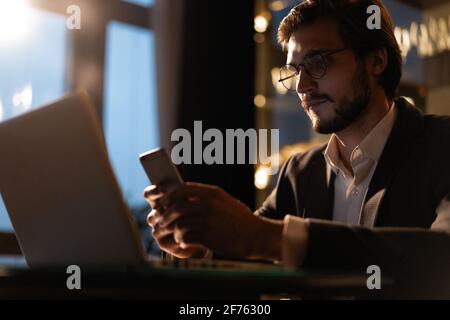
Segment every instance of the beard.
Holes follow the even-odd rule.
[[[346,99],[340,103],[333,106],[334,113],[334,117],[330,119],[321,119],[317,115],[312,119],[314,131],[323,134],[329,134],[341,131],[346,128],[357,119],[360,114],[367,108],[371,95],[371,90],[369,84],[369,77],[362,61],[358,62],[356,75],[352,83],[354,88],[352,100]],[[311,118],[313,117],[308,112],[307,106],[302,106]],[[329,101],[333,101],[326,95],[322,97],[327,97]]]

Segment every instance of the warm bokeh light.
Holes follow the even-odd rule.
[[[257,169],[254,176],[254,183],[255,187],[261,190],[265,189],[268,185],[270,180],[270,169],[266,167],[262,166],[261,166],[257,168]]]
[[[276,1],[272,1],[269,6],[271,10],[275,11],[279,11],[283,10],[286,6],[285,2],[281,0],[274,0]]]
[[[254,22],[254,27],[256,31],[260,33],[264,33],[267,30],[269,23],[267,18],[261,15],[259,15],[255,17]]]
[[[31,9],[28,0],[0,0],[0,45],[10,45],[23,40],[28,35],[32,28],[31,23]]]
[[[402,52],[404,59],[413,48],[417,49],[417,51],[420,57],[430,57],[450,50],[450,14],[447,19],[442,17],[438,18],[433,17],[429,18],[427,22],[419,24],[415,22],[412,22],[409,28],[394,27],[394,33]]]
[[[266,103],[266,97],[263,95],[259,94],[254,97],[254,103],[256,107],[261,108],[265,107]]]
[[[278,94],[286,94],[288,91],[279,80],[280,78],[280,68],[273,68],[272,67],[271,72],[272,83]]]

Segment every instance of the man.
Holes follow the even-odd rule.
[[[161,186],[146,188],[145,195],[153,209],[148,218],[154,237],[162,249],[180,258],[204,256],[209,250],[220,255],[237,258],[281,261],[287,265],[313,268],[357,270],[364,273],[369,265],[379,265],[382,272],[394,275],[401,286],[410,280],[423,281],[422,290],[437,290],[425,284],[447,281],[447,286],[441,286],[447,295],[450,285],[447,270],[450,266],[450,184],[450,117],[425,116],[403,98],[394,99],[401,76],[402,60],[388,12],[379,0],[303,1],[285,17],[279,28],[279,41],[287,51],[287,65],[281,69],[281,82],[289,89],[296,90],[303,109],[308,115],[315,130],[321,133],[333,133],[327,145],[291,157],[282,168],[276,189],[255,213],[218,187],[189,183],[169,193]],[[381,29],[368,29],[366,8],[376,4],[381,10]],[[427,275],[418,278],[419,271]]]

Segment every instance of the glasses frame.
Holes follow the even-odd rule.
[[[317,80],[322,78],[326,75],[328,67],[328,62],[326,58],[332,55],[339,53],[348,49],[350,48],[348,47],[343,47],[343,48],[332,50],[325,52],[321,52],[314,54],[314,56],[316,55],[321,57],[324,62],[324,69],[323,73],[319,76],[315,76],[310,73],[306,67],[304,63],[301,63],[296,66],[289,64],[290,65],[285,65],[281,68],[280,69],[280,79],[277,81],[280,83],[289,91],[296,91],[296,89],[291,89],[287,87],[284,83],[284,81],[290,79],[294,77],[298,77],[300,73],[300,68],[303,67],[303,68],[308,75]],[[283,67],[287,67],[288,66],[293,68],[297,71],[294,74],[287,77],[281,78],[282,77],[281,73]]]

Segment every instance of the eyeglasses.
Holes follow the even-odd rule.
[[[291,91],[296,91],[299,79],[300,73],[300,67],[303,67],[305,72],[310,76],[315,79],[320,79],[324,77],[327,71],[328,65],[328,61],[327,57],[338,53],[348,49],[347,47],[343,48],[319,53],[308,56],[298,66],[290,65],[286,65],[280,68],[280,77],[279,82],[281,82],[285,88]]]

